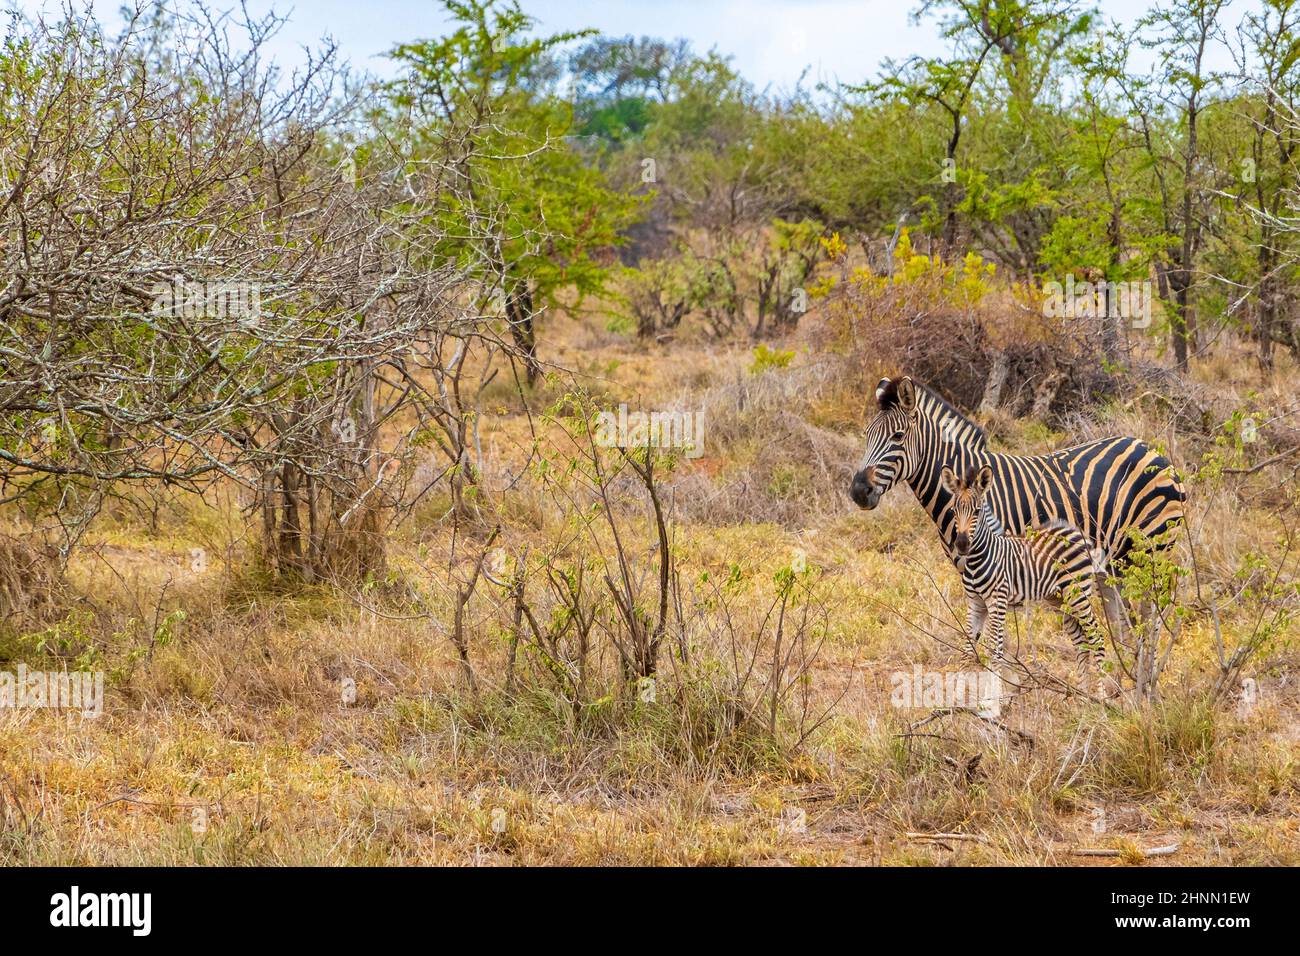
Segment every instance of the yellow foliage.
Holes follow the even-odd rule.
[[[826,255],[829,261],[834,262],[838,261],[846,255],[847,249],[847,245],[837,231],[828,237],[824,237],[820,240]]]

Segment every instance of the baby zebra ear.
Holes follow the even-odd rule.
[[[941,469],[941,481],[944,488],[951,494],[956,495],[959,490],[959,480],[953,471],[946,466]]]
[[[983,465],[975,475],[972,484],[973,488],[981,495],[987,492],[991,485],[993,474],[990,465]]]

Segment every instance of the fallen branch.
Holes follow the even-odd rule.
[[[1095,848],[1075,847],[1070,850],[1071,854],[1076,856],[1097,857],[1119,857],[1129,854],[1130,850],[1115,848]],[[1137,849],[1144,858],[1166,856],[1176,853],[1180,848],[1180,844],[1176,843],[1165,846],[1156,847],[1147,850]]]
[[[1015,741],[1025,744],[1028,749],[1032,751],[1035,744],[1034,738],[1028,734],[1010,727],[995,718],[982,716],[976,711],[969,708],[955,707],[934,709],[929,716],[909,726],[909,736],[940,717],[965,714],[974,718],[983,724],[999,730]]]
[[[984,836],[977,834],[908,832],[904,835],[909,839],[931,841],[959,841],[976,842],[987,845],[990,841]]]

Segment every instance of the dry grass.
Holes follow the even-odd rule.
[[[673,472],[674,550],[693,605],[690,666],[672,659],[651,702],[625,692],[608,645],[593,650],[593,690],[579,705],[561,698],[533,662],[508,694],[502,683],[509,604],[501,587],[483,584],[468,607],[478,694],[466,691],[448,635],[451,612],[447,558],[454,544],[435,497],[393,540],[393,579],[359,598],[322,589],[276,591],[247,571],[249,542],[234,500],[177,504],[148,525],[128,513],[104,518],[70,569],[71,600],[56,626],[11,625],[0,642],[0,659],[53,669],[72,662],[109,672],[107,712],[93,721],[40,710],[0,711],[0,864],[838,864],[1139,864],[1143,848],[1180,843],[1161,863],[1300,864],[1300,735],[1296,633],[1284,632],[1249,670],[1261,687],[1260,704],[1248,713],[1206,698],[1215,675],[1212,628],[1201,617],[1188,620],[1157,705],[1114,708],[1038,690],[1015,699],[999,727],[960,713],[911,729],[929,711],[891,707],[891,675],[913,668],[963,670],[955,649],[962,592],[923,513],[903,491],[868,516],[853,511],[841,492],[866,404],[853,377],[831,359],[800,352],[791,367],[751,376],[745,348],[643,347],[557,321],[554,359],[570,365],[607,400],[651,408],[704,407],[708,453]],[[829,715],[800,746],[794,716],[772,725],[737,719],[725,630],[706,614],[710,583],[732,576],[733,634],[761,643],[775,580],[797,552],[805,555],[827,613],[806,681],[812,713]],[[1208,579],[1230,581],[1249,552],[1272,547],[1256,533],[1277,506],[1222,489],[1193,502]],[[1012,420],[990,423],[999,445],[1034,451],[1100,432],[1130,431],[1162,442],[1179,461],[1195,461],[1202,447],[1142,402],[1090,417],[1071,435]],[[585,547],[568,516],[526,483],[503,509],[503,548],[576,560]],[[1047,612],[1022,613],[1012,649],[1033,668],[1069,677],[1071,651]],[[528,430],[505,394],[492,397],[484,426],[507,477]],[[1228,637],[1248,632],[1256,609],[1244,601],[1222,612]],[[1235,392],[1262,388],[1238,364],[1220,370]],[[1114,848],[1120,855],[1099,860],[1070,854],[1078,846]],[[456,541],[456,568],[473,557],[474,536]],[[1282,403],[1286,370],[1262,390]],[[205,571],[190,568],[191,547],[211,555]],[[652,566],[645,537],[630,546]],[[416,590],[420,609],[393,597]],[[959,832],[970,839],[908,836]]]

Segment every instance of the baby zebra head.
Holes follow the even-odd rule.
[[[991,485],[993,474],[989,465],[982,465],[978,469],[972,468],[964,481],[948,467],[942,468],[941,477],[944,488],[952,495],[955,518],[953,529],[954,533],[954,546],[958,555],[964,556],[969,553],[971,541],[980,522],[986,495]]]

